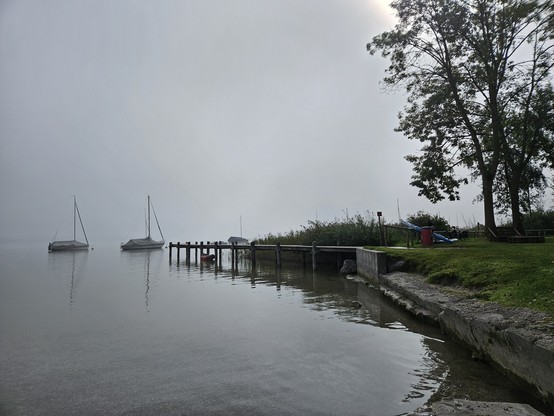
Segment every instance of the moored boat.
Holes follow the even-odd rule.
[[[158,220],[153,207],[151,203],[150,196],[148,196],[147,207],[148,205],[147,224],[147,236],[143,238],[131,239],[128,242],[121,244],[121,250],[129,250],[152,249],[157,249],[162,248],[165,242]],[[152,239],[151,234],[150,222],[151,218],[151,209],[154,214],[154,218],[155,218],[158,229],[163,240],[157,241]]]
[[[76,201],[76,197],[74,196],[73,223],[73,240],[56,240],[48,244],[48,251],[63,251],[84,250],[88,250],[89,244],[79,211]],[[86,243],[81,242],[76,240],[76,225],[77,219],[78,217]]]

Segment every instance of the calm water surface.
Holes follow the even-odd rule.
[[[338,276],[336,270],[314,272],[286,265],[278,271],[272,262],[258,264],[254,272],[247,262],[234,275],[225,261],[220,270],[207,266],[168,264],[168,251],[120,252],[117,244],[98,246],[90,252],[47,252],[45,244],[28,247],[1,247],[0,262],[0,415],[235,415],[250,414],[273,415],[403,415],[439,397],[463,397],[478,400],[526,401],[515,389],[484,364],[472,361],[466,352],[442,337],[435,328],[423,325],[382,298],[377,291]],[[353,301],[363,304],[358,309]]]

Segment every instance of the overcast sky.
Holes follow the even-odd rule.
[[[72,195],[76,195],[89,240],[118,242],[141,236],[146,196],[150,194],[167,241],[227,239],[231,235],[241,235],[250,238],[297,229],[311,220],[327,221],[358,213],[382,211],[387,221],[397,221],[397,200],[403,217],[420,210],[442,215],[453,223],[482,222],[482,206],[472,202],[477,192],[476,184],[462,193],[462,202],[431,204],[410,187],[411,165],[402,158],[418,147],[394,131],[405,96],[381,91],[386,60],[366,53],[365,45],[373,36],[394,26],[389,0],[4,0],[0,1],[0,238],[49,242],[58,230],[57,239],[71,238],[66,231],[72,219]]]

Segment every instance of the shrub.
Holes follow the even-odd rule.
[[[443,231],[447,231],[451,228],[447,220],[442,217],[438,215],[432,215],[423,211],[419,211],[415,214],[412,214],[407,217],[407,221],[413,224],[420,226],[424,226],[433,225],[436,230]]]

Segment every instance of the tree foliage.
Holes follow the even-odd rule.
[[[539,170],[552,164],[553,135],[552,116],[553,111],[551,70],[553,66],[554,4],[552,0],[394,0],[391,5],[397,12],[398,22],[394,28],[373,38],[367,47],[371,54],[379,52],[390,61],[384,81],[387,86],[403,86],[408,93],[408,102],[401,114],[397,129],[408,138],[422,142],[420,154],[405,156],[415,167],[411,184],[419,189],[419,194],[434,202],[447,198],[451,200],[459,199],[459,186],[468,183],[468,178],[459,173],[459,167],[464,167],[481,182],[486,227],[494,229],[494,192],[502,189],[514,215],[519,216],[521,186],[531,187],[541,183]]]

